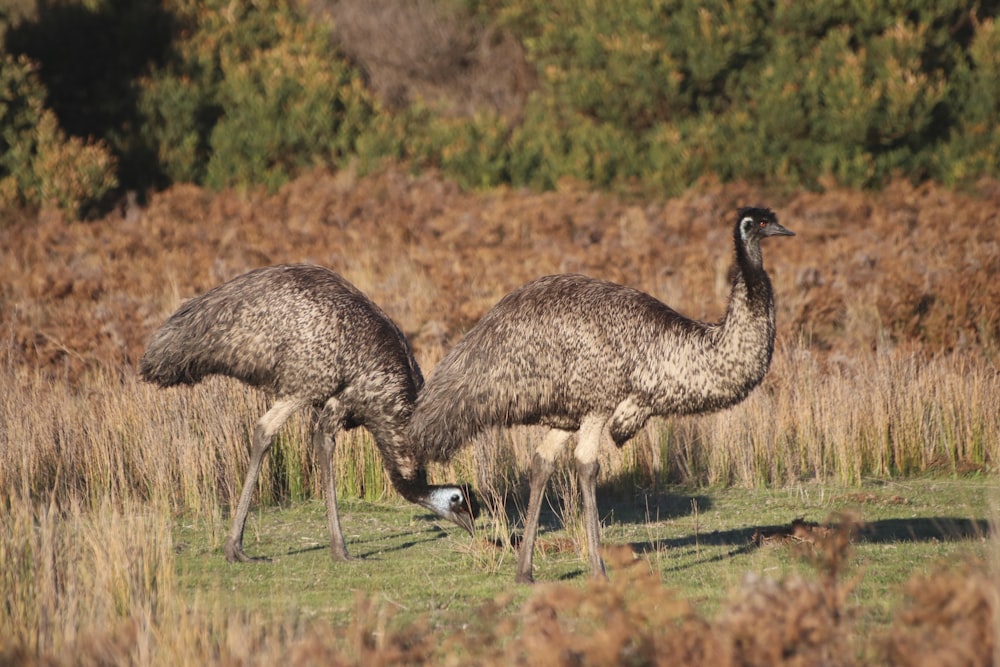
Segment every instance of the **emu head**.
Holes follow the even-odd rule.
[[[476,496],[468,486],[430,486],[426,494],[417,500],[418,504],[433,512],[439,516],[452,522],[467,530],[470,535],[474,535],[474,522],[479,513],[479,506]]]
[[[738,215],[739,219],[738,230],[741,239],[746,244],[759,242],[762,238],[773,236],[794,236],[794,233],[779,224],[776,215],[769,208],[751,207],[739,208]]]

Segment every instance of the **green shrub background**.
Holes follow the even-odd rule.
[[[1000,146],[1000,34],[997,4],[967,1],[868,3],[846,2],[638,0],[604,3],[563,0],[422,0],[418,9],[439,29],[399,34],[390,18],[406,4],[387,0],[292,3],[282,0],[44,0],[38,4],[12,2],[0,12],[0,198],[4,204],[55,205],[77,216],[99,209],[125,190],[143,192],[187,181],[215,188],[262,185],[272,190],[311,166],[373,168],[386,159],[442,170],[469,188],[508,184],[545,189],[568,177],[602,188],[672,194],[708,178],[761,181],[785,188],[819,188],[833,184],[873,188],[896,176],[960,186],[997,175]],[[532,76],[516,105],[484,95],[458,109],[459,86],[484,87],[473,79],[486,58],[496,72],[523,65]],[[358,46],[376,54],[408,49],[394,66],[396,80],[433,83],[401,94],[382,83],[387,69]],[[381,17],[384,23],[360,37],[346,30],[359,12]]]

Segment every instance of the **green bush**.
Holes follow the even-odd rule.
[[[392,112],[380,109],[360,135],[355,145],[359,167],[363,173],[376,168],[386,160],[407,162],[416,169],[431,167],[440,169],[451,176],[465,188],[484,188],[510,182],[509,167],[510,154],[507,145],[511,127],[505,119],[494,113],[480,113],[466,119],[437,114],[426,106],[415,104],[410,107]]]
[[[367,171],[386,159],[439,168],[469,188],[506,183],[551,189],[565,176],[603,187],[674,193],[705,178],[761,180],[786,187],[817,187],[828,182],[875,188],[896,174],[957,185],[1000,173],[995,157],[1000,151],[1000,6],[972,1],[861,3],[840,0],[824,3],[762,2],[758,0],[624,0],[610,4],[569,0],[465,0],[462,25],[486,35],[514,35],[535,73],[523,107],[513,112],[487,107],[460,114],[446,100],[466,99],[471,79],[461,79],[462,57],[499,56],[470,37],[449,45],[455,33],[408,34],[412,53],[450,53],[441,62],[395,63],[397,80],[419,70],[427,90],[441,89],[441,103],[419,97],[412,103],[381,106],[359,69],[335,47],[330,18],[286,0],[167,0],[154,6],[139,0],[71,0],[40,11],[4,32],[7,53],[38,51],[37,59],[5,55],[0,123],[0,195],[7,201],[54,201],[68,210],[89,207],[114,187],[108,145],[119,159],[127,187],[139,189],[184,181],[219,187],[262,184],[272,189],[314,164],[337,166],[351,160]],[[115,48],[81,49],[80,22],[113,35]],[[86,63],[54,63],[68,51]],[[386,30],[399,17],[383,11]],[[73,49],[57,48],[69,38]]]
[[[101,142],[85,142],[75,137],[67,137],[53,112],[43,106],[46,92],[37,75],[37,66],[25,57],[14,58],[6,54],[0,58],[0,172],[0,205],[54,206],[75,218],[97,203],[117,185],[114,158]]]
[[[273,188],[290,179],[299,169],[318,163],[332,164],[354,151],[355,142],[373,114],[373,106],[359,74],[335,54],[328,31],[320,23],[307,21],[281,0],[264,0],[249,5],[218,1],[202,3],[177,0],[168,4],[182,30],[175,48],[178,57],[152,73],[143,84],[139,102],[144,118],[143,135],[168,181],[196,181],[215,187],[261,184]]]
[[[944,182],[952,185],[959,184],[984,176],[1000,177],[1000,161],[996,160],[1000,152],[1000,22],[995,17],[974,22],[975,34],[968,51],[969,66],[955,77],[957,120],[952,139],[931,157],[931,173]]]
[[[638,172],[639,166],[635,160],[636,152],[633,139],[619,126],[598,121],[588,115],[561,107],[553,99],[535,95],[528,103],[523,124],[514,131],[511,138],[510,175],[514,182],[540,188],[553,188],[560,178],[568,177],[593,183],[599,186],[607,186]]]
[[[857,3],[762,3],[752,0],[695,3],[683,1],[592,3],[517,1],[507,2],[498,16],[521,37],[540,75],[544,113],[551,116],[537,124],[544,136],[525,127],[518,133],[527,135],[512,158],[512,177],[549,185],[562,175],[582,176],[598,184],[626,182],[636,177],[648,185],[673,191],[687,186],[708,172],[722,178],[769,179],[810,186],[829,176],[846,185],[876,186],[895,173],[956,181],[994,168],[986,150],[971,160],[961,158],[980,135],[996,125],[999,80],[996,76],[997,44],[993,19],[976,19],[991,10],[970,2],[873,4]],[[606,149],[607,168],[589,171],[558,156],[605,150],[592,138],[606,133],[613,147],[625,145],[636,152],[627,160]],[[947,150],[954,141],[961,149]]]

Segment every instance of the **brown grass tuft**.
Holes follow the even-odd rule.
[[[906,602],[896,614],[884,643],[885,664],[893,666],[934,667],[984,667],[995,664],[998,654],[998,629],[1000,625],[1000,586],[995,573],[984,572],[981,566],[963,562],[957,567],[948,568],[927,577],[915,578],[906,585]]]

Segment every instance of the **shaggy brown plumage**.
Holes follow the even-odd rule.
[[[255,427],[250,464],[225,548],[228,560],[250,561],[242,547],[243,529],[262,462],[271,446],[273,436],[294,411],[310,407],[314,415],[314,441],[322,466],[333,559],[348,559],[337,510],[333,456],[337,431],[363,425],[372,433],[393,484],[404,497],[471,531],[476,506],[468,491],[459,487],[434,487],[427,485],[421,457],[414,451],[407,436],[407,423],[423,378],[403,333],[377,305],[341,276],[325,268],[308,265],[283,265],[253,270],[184,303],[152,337],[139,365],[142,377],[163,387],[196,383],[211,374],[225,375],[266,390],[277,399]]]
[[[580,477],[592,574],[601,576],[605,571],[599,555],[599,528],[595,497],[597,454],[604,433],[620,446],[633,437],[651,416],[707,413],[739,403],[762,380],[770,364],[775,336],[775,314],[772,288],[762,263],[760,240],[768,236],[791,235],[768,208],[740,208],[734,229],[735,259],[732,290],[726,314],[718,324],[688,319],[649,295],[627,287],[579,275],[556,275],[537,279],[508,294],[442,359],[419,397],[411,423],[413,441],[429,459],[445,461],[479,433],[487,428],[539,423],[552,429],[536,452],[531,471],[531,495],[517,574],[519,580],[531,581],[532,550],[544,488],[557,454],[574,432],[580,432],[575,452]]]

